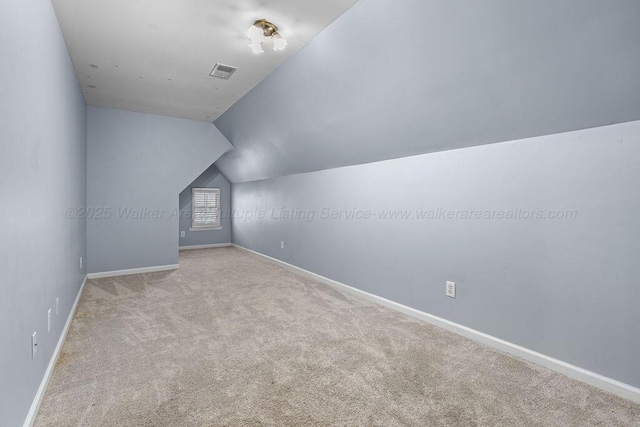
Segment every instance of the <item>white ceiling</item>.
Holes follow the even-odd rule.
[[[72,60],[87,103],[94,106],[109,107],[207,121],[213,121],[357,1],[353,0],[138,0],[52,0]],[[289,43],[284,51],[275,52],[265,42],[265,53],[258,55],[252,53],[248,46],[247,30],[254,21],[263,18],[272,21]],[[239,68],[229,81],[211,77],[209,73],[217,62]]]

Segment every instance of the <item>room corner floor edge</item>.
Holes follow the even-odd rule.
[[[76,298],[68,316],[61,334],[59,338],[39,387],[37,391],[26,418],[23,424],[23,427],[32,427],[35,421],[50,380],[68,333],[79,303],[85,288],[88,279],[89,279],[87,274],[84,279],[76,296]]]
[[[94,279],[138,274],[157,272],[179,269],[179,264],[169,264],[167,265],[153,266],[149,267],[135,268],[122,270],[118,270],[102,272],[89,273],[87,276],[88,279]]]
[[[179,251],[191,250],[200,249],[207,249],[212,248],[229,247],[233,245],[230,243],[218,243],[216,244],[211,244],[195,245],[179,246]]]
[[[258,252],[236,244],[232,244],[233,247],[249,252],[267,259],[297,274],[319,281],[336,289],[354,294],[378,304],[447,330],[480,343],[552,370],[568,377],[629,400],[640,404],[640,389],[633,386],[554,358],[451,321],[421,311],[350,286]]]
[[[636,403],[640,403],[640,389],[624,383],[531,350],[442,318],[420,311],[328,278],[258,252],[236,244],[225,244],[264,258],[293,272],[321,282],[341,291],[357,295],[367,300],[455,333],[459,335],[517,357],[542,366],[564,375],[568,377],[629,400]],[[179,264],[171,265],[88,274],[84,278],[48,366],[23,425],[25,427],[31,427],[34,423],[60,353],[84,290],[87,280],[91,279],[178,269]]]

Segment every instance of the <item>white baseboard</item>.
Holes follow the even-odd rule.
[[[93,273],[88,274],[87,277],[89,279],[93,279],[111,277],[129,275],[147,273],[165,271],[170,270],[174,270],[179,268],[179,264],[173,264],[171,265],[167,265],[147,267],[112,271]]]
[[[60,354],[81,297],[83,293],[87,280],[86,274],[69,314],[64,327],[60,336],[42,380],[23,425],[25,427],[31,427],[35,421],[39,409],[46,391],[49,382]]]
[[[486,345],[550,369],[587,384],[635,402],[640,404],[640,389],[624,383],[587,370],[501,339],[450,321],[406,306],[384,298],[333,280],[277,259],[235,244],[232,246],[244,250],[268,259],[294,272],[326,284],[335,288],[357,295],[377,304],[390,308]]]
[[[229,247],[233,245],[230,243],[221,243],[219,244],[210,244],[198,245],[184,246],[180,246],[179,249],[181,251],[185,250],[202,249],[212,248]]]

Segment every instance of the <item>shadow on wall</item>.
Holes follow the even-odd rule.
[[[231,222],[229,214],[231,210],[230,184],[213,164],[208,168],[186,188],[180,193],[179,198],[180,217],[179,226],[180,235],[179,242],[180,247],[200,245],[223,244],[231,242]],[[220,188],[221,218],[221,230],[210,230],[190,231],[191,224],[192,188]],[[181,236],[184,231],[184,237]]]
[[[640,313],[638,309],[640,265],[640,200],[629,184],[640,182],[640,121],[561,134],[417,156],[244,183],[233,183],[233,243],[395,302],[443,318],[640,388],[637,355],[640,351]],[[449,298],[444,291],[448,280],[457,283],[457,298]]]

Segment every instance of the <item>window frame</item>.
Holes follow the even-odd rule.
[[[192,188],[191,216],[191,222],[190,231],[209,231],[220,230],[222,229],[221,218],[221,192],[220,188]],[[195,203],[196,197],[196,193],[217,193],[218,197],[218,206],[214,209],[217,209],[218,213],[218,222],[213,224],[199,225],[194,223],[195,219],[195,212],[196,208]]]

